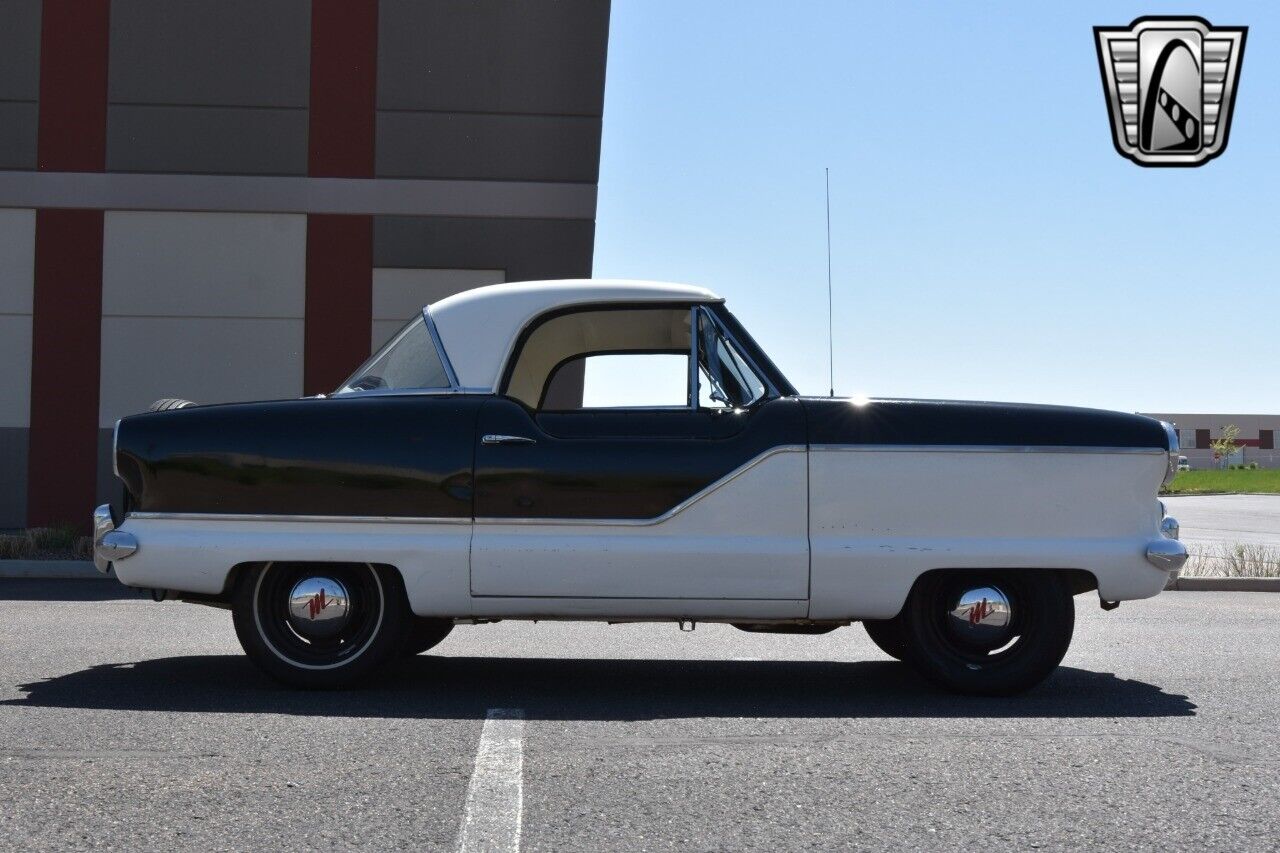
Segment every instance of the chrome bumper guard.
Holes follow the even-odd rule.
[[[1175,572],[1185,564],[1189,555],[1185,545],[1179,541],[1180,527],[1176,519],[1166,516],[1162,520],[1160,529],[1163,538],[1150,542],[1145,553],[1146,558],[1153,566],[1164,571]]]
[[[138,550],[137,538],[128,532],[117,530],[110,505],[104,504],[95,509],[93,516],[93,559],[96,569],[105,574],[109,572],[113,561],[125,559]]]

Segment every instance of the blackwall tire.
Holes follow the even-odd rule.
[[[411,618],[400,574],[393,569],[365,564],[269,563],[242,574],[233,601],[233,620],[237,636],[248,657],[269,676],[289,686],[312,689],[346,688],[366,678],[403,649]],[[343,621],[337,628],[327,627],[325,637],[309,634],[320,629],[306,622],[309,607],[312,621],[323,625],[333,622],[338,611]],[[314,587],[316,595],[307,595]]]
[[[435,647],[447,637],[453,629],[453,623],[447,620],[421,617],[412,617],[402,652],[404,657],[413,657]]]
[[[903,661],[907,653],[906,649],[907,643],[903,621],[901,617],[885,620],[863,620],[862,624],[866,632],[872,641],[882,652],[899,661]]]
[[[998,696],[1020,693],[1040,683],[1058,667],[1070,644],[1074,625],[1074,606],[1070,586],[1063,575],[1054,571],[1002,571],[935,572],[921,578],[915,585],[902,614],[906,658],[925,678],[951,691],[973,695]],[[975,638],[974,634],[990,628],[982,619],[973,619],[975,610],[998,617],[1000,598],[1008,601],[1007,635]],[[963,607],[966,595],[972,606]]]

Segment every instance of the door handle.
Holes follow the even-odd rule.
[[[529,445],[536,444],[536,440],[532,438],[521,436],[498,434],[485,434],[481,440],[482,444],[489,445]]]

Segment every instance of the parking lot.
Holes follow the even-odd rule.
[[[1280,670],[1280,595],[1172,592],[1104,614],[1091,596],[1077,598],[1077,639],[1058,675],[1030,694],[1012,699],[972,699],[939,693],[875,650],[858,627],[816,637],[754,635],[711,624],[682,635],[674,626],[516,623],[458,628],[436,651],[407,662],[361,692],[305,693],[282,690],[258,674],[239,653],[227,613],[194,605],[140,601],[109,582],[0,581],[0,847],[278,847],[467,849],[584,850],[751,850],[913,847],[930,849],[1128,847],[1273,849],[1280,827],[1274,799],[1280,786],[1275,676]]]

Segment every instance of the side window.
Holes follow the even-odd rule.
[[[541,408],[563,408],[565,400],[574,400],[570,384],[575,382],[580,391],[580,402],[570,408],[594,409],[601,408],[680,408],[688,406],[689,358],[688,353],[624,353],[582,356],[564,364],[553,374]]]
[[[606,408],[739,408],[753,405],[768,394],[768,386],[711,313],[701,306],[673,308],[586,309],[548,318],[527,334],[510,370],[502,392],[537,410],[565,410]],[[690,371],[690,359],[696,351],[697,371]],[[691,381],[698,384],[691,394]]]
[[[690,309],[682,308],[593,308],[555,316],[541,322],[527,334],[509,372],[502,392],[534,409],[574,409],[586,407],[688,406],[688,358],[691,350]],[[680,381],[673,394],[672,383],[679,362]]]

